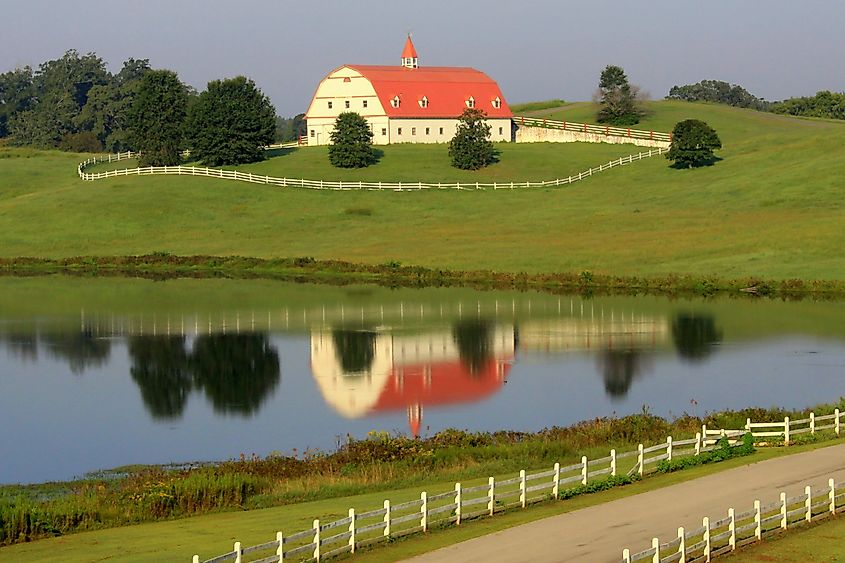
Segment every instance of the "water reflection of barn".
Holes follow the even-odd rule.
[[[503,385],[515,355],[515,332],[512,326],[498,326],[481,322],[468,322],[453,329],[419,334],[403,334],[381,331],[322,329],[313,331],[311,337],[311,370],[325,399],[338,413],[349,418],[358,418],[379,413],[407,410],[410,429],[415,436],[419,435],[424,407],[474,402],[493,394]]]

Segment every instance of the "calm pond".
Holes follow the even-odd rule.
[[[659,297],[583,297],[517,292],[478,292],[466,289],[391,289],[373,286],[336,287],[254,280],[149,280],[47,277],[0,279],[0,483],[69,479],[95,470],[128,465],[227,459],[245,455],[333,448],[348,435],[363,439],[371,429],[427,435],[448,427],[482,431],[508,429],[529,431],[598,417],[649,411],[665,416],[751,406],[805,407],[845,396],[845,302],[786,302],[762,299],[671,299]]]

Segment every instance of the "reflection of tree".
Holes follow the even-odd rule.
[[[641,375],[643,359],[641,352],[635,349],[618,350],[610,349],[603,352],[600,362],[606,392],[613,398],[625,398],[634,380]]]
[[[16,356],[25,360],[37,360],[38,348],[37,336],[35,332],[13,332],[0,335],[0,338],[5,341],[6,347],[12,355]]]
[[[42,341],[46,344],[49,351],[53,356],[59,359],[67,360],[71,370],[75,374],[81,374],[89,367],[98,367],[104,364],[110,356],[111,344],[109,340],[95,337],[90,329],[85,329],[81,331],[66,333],[49,333],[42,336]]]
[[[493,338],[494,326],[492,322],[479,319],[470,319],[456,322],[452,329],[453,338],[457,346],[461,360],[472,375],[477,375],[483,372],[493,357]]]
[[[219,334],[198,337],[194,344],[191,362],[197,387],[203,388],[217,412],[249,415],[255,413],[267,395],[278,385],[280,377],[280,365],[278,353],[268,342],[266,335],[254,333],[229,335]]]
[[[160,419],[177,418],[181,416],[188,396],[192,388],[192,380],[188,355],[185,346],[185,336],[135,336],[128,340],[128,351],[132,364],[130,371],[131,376],[140,389],[143,401],[153,418]]]
[[[674,319],[672,325],[672,337],[679,355],[690,362],[697,362],[706,359],[713,351],[713,345],[722,341],[722,331],[716,327],[714,318],[709,315],[698,316],[687,313],[679,313]]]
[[[332,334],[337,356],[344,374],[359,375],[369,372],[374,360],[375,352],[376,333],[372,331],[359,331],[339,329],[334,329]]]

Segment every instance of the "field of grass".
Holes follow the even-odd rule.
[[[724,561],[736,563],[772,562],[787,563],[845,563],[845,519],[841,516],[830,521],[825,521],[807,528],[792,530],[783,535],[777,535],[765,540],[761,543],[746,547],[733,554],[724,557]]]
[[[565,188],[477,192],[316,192],[189,177],[130,177],[91,182],[78,181],[74,172],[81,155],[0,148],[0,232],[4,233],[0,255],[58,257],[85,255],[126,255],[162,251],[185,255],[201,254],[270,257],[309,256],[377,264],[392,260],[436,268],[481,269],[515,272],[590,271],[619,275],[659,276],[674,273],[728,277],[758,276],[775,278],[844,279],[845,213],[839,171],[845,167],[845,124],[785,117],[722,106],[658,101],[640,127],[668,131],[677,120],[693,116],[709,122],[723,138],[723,162],[699,170],[674,170],[659,156],[612,170]],[[260,173],[330,179],[517,181],[548,179],[599,164],[617,156],[638,151],[636,146],[572,145],[502,145],[500,163],[479,173],[458,173],[446,165],[445,146],[388,146],[379,165],[363,171],[337,172],[324,161],[324,149],[300,149],[242,169]],[[592,117],[591,104],[570,104],[549,116],[581,121]]]

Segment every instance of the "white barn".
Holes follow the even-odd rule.
[[[381,145],[400,143],[446,143],[454,136],[459,117],[466,108],[478,108],[486,114],[493,141],[512,141],[512,113],[497,83],[481,71],[464,67],[420,67],[417,54],[409,36],[402,54],[402,64],[397,66],[345,65],[334,70],[319,84],[306,114],[308,145],[329,145],[331,133],[338,115],[344,112],[356,112],[367,120],[373,133],[373,143]]]

